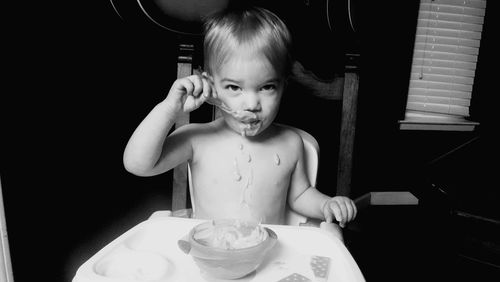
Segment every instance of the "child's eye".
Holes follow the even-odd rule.
[[[276,86],[273,84],[267,84],[269,85],[264,85],[261,89],[264,91],[272,91],[276,89]]]
[[[227,89],[235,92],[240,90],[240,88],[236,85],[227,85],[225,88]]]

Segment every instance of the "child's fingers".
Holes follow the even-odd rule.
[[[330,223],[333,221],[333,217],[331,213],[329,205],[329,201],[328,200],[323,204],[322,208],[322,212],[324,216],[325,220],[325,222]]]
[[[201,93],[203,85],[203,84],[200,77],[196,75],[190,75],[192,76],[185,77],[177,80],[174,84],[175,84],[177,89],[180,90],[184,90],[187,95],[197,96]]]
[[[211,82],[210,85],[212,89],[212,93],[211,91],[212,94],[212,97],[217,98],[218,96],[215,86],[211,80],[209,81]]]
[[[186,94],[188,95],[193,92],[194,88],[194,86],[192,82],[188,79],[187,78],[183,79],[179,79],[175,81],[172,87],[172,90],[176,90],[174,91],[182,94],[180,95]]]
[[[352,206],[350,202],[351,201],[346,201],[342,203],[341,206],[345,210],[344,217],[345,222],[348,222],[352,220],[353,219],[353,215],[354,211]]]
[[[341,202],[338,198],[334,198],[329,202],[330,208],[334,214],[336,219],[339,223],[339,224],[343,225],[345,222],[347,214],[347,210],[345,206],[342,201]]]
[[[340,223],[343,219],[342,212],[340,208],[338,203],[334,201],[332,201],[329,203],[329,207],[328,207],[330,211],[327,212],[329,212],[331,211],[335,217],[336,220]]]
[[[342,211],[341,206],[338,202],[334,201],[331,201],[330,204],[330,209],[334,216],[340,227],[344,227],[345,225],[345,216],[344,216]]]
[[[208,82],[210,87],[211,87],[211,97],[216,98],[217,98],[217,93],[213,80],[213,78],[205,72],[204,73],[203,71],[202,76],[207,79]]]
[[[192,82],[194,86],[194,91],[193,89],[192,94],[194,97],[198,97],[203,91],[203,84],[201,76],[197,75],[193,75],[188,77],[188,79]]]
[[[356,217],[357,211],[356,206],[352,200],[350,199],[346,199],[346,200],[339,203],[340,209],[342,210],[343,214],[343,222],[341,223],[346,223],[352,221]]]
[[[355,204],[350,198],[338,196],[331,199],[325,204],[324,213],[325,221],[329,223],[333,220],[333,215],[341,227],[344,227],[346,223],[351,221],[355,218],[357,213],[357,209]]]
[[[345,222],[348,217],[348,209],[345,202],[343,201],[339,202],[337,202],[337,206],[338,205],[341,212],[341,216],[342,218],[341,223],[345,223]]]
[[[349,200],[348,204],[347,202],[348,216],[348,221],[353,221],[357,214],[357,209],[355,203],[351,200]]]
[[[210,98],[212,95],[212,87],[210,85],[209,81],[205,78],[203,76],[202,80],[203,86],[203,90],[202,95],[206,100],[206,98]]]

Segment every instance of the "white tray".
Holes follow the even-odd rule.
[[[140,223],[114,240],[81,265],[73,278],[73,282],[118,282],[161,281],[189,282],[204,281],[227,281],[209,277],[200,271],[190,256],[185,254],[178,248],[177,241],[188,233],[191,228],[204,221],[193,219],[170,217],[161,217],[150,219]],[[358,266],[342,242],[335,237],[316,227],[306,227],[275,225],[263,225],[272,229],[278,235],[278,242],[260,267],[254,272],[243,278],[229,281],[275,282],[292,274],[297,273],[308,278],[312,281],[321,281],[315,279],[309,263],[312,256],[325,256],[330,258],[330,270],[327,281],[345,282],[365,280]]]

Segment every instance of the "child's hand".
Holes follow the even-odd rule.
[[[216,93],[215,88],[207,75],[205,73],[201,74],[196,74],[182,78],[177,79],[173,84],[166,99],[174,108],[176,111],[180,111],[188,113],[200,107],[208,98],[217,96]]]
[[[351,221],[355,218],[357,213],[357,209],[355,204],[350,198],[342,196],[333,197],[326,202],[323,207],[323,212],[325,219],[326,223],[331,223],[334,217],[338,221],[340,226],[344,227],[346,223]]]

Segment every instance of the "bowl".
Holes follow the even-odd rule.
[[[198,267],[212,277],[222,279],[237,279],[246,276],[258,268],[261,264],[266,256],[277,242],[277,236],[274,231],[255,222],[238,220],[239,219],[222,219],[204,222],[193,227],[187,235],[178,241],[178,245],[181,250],[187,254],[191,255]]]

